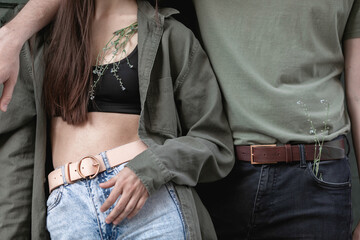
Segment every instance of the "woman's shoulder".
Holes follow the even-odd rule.
[[[164,23],[164,31],[165,35],[166,33],[174,35],[175,37],[182,38],[195,38],[195,36],[192,31],[191,29],[190,29],[182,23],[174,18],[173,16],[168,16],[170,17],[165,18]]]
[[[195,36],[191,29],[190,29],[182,23],[177,20],[174,17],[170,16],[164,19],[162,42],[167,42],[167,41],[172,43],[172,45],[180,46],[185,49],[188,48],[190,49],[199,44],[199,42]]]
[[[145,20],[149,24],[151,29],[156,26],[162,26],[163,30],[163,41],[167,37],[171,38],[175,38],[179,40],[186,40],[195,39],[194,35],[190,29],[180,22],[175,19],[173,16],[181,13],[177,10],[169,7],[161,8],[160,7],[157,11],[148,1],[142,0],[138,2],[139,11],[143,24]],[[149,31],[154,30],[153,28]],[[176,39],[171,39],[174,40]]]

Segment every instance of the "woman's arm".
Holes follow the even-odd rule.
[[[174,93],[179,127],[182,135],[175,138],[169,138],[164,141],[153,139],[160,138],[155,133],[152,137],[152,132],[157,130],[149,128],[148,136],[143,140],[149,148],[129,162],[127,166],[139,177],[151,195],[164,184],[171,181],[179,185],[195,186],[199,182],[211,182],[226,176],[230,171],[234,163],[232,135],[226,117],[218,84],[216,78],[206,54],[191,32],[170,19],[169,26],[163,35],[160,53],[165,53],[163,58],[171,62],[171,69],[172,75],[168,81],[174,81]],[[166,89],[160,89],[159,97],[153,96],[156,100],[152,100],[148,97],[144,109],[151,109],[155,106],[167,106],[166,100],[172,106],[171,100],[167,98]],[[153,114],[155,119],[172,121],[171,116],[167,116],[165,111],[148,112],[150,120]],[[166,73],[161,73],[163,65],[159,66],[155,64],[154,68],[158,70],[151,80],[155,82],[167,77]],[[155,95],[157,91],[157,84],[154,89]],[[166,83],[159,83],[162,87]],[[165,47],[176,46],[169,49]],[[161,125],[156,128],[162,129]],[[174,114],[170,110],[169,114]]]
[[[4,85],[3,91],[0,98],[0,110],[5,112],[12,97],[12,95],[17,79],[19,68],[19,54],[23,44],[35,33],[51,21],[57,10],[60,2],[60,0],[30,0],[14,19],[0,29],[0,84]]]
[[[112,222],[116,224],[126,217],[133,217],[141,208],[147,198],[164,184],[170,181],[180,185],[195,186],[199,181],[204,182],[214,181],[229,174],[234,162],[232,135],[223,109],[221,95],[217,81],[206,55],[199,43],[188,29],[180,27],[163,38],[170,36],[169,42],[177,45],[176,50],[168,49],[167,39],[159,52],[171,53],[163,57],[172,63],[172,69],[177,77],[174,84],[174,94],[169,92],[162,96],[156,106],[163,107],[173,100],[163,98],[173,96],[176,103],[176,107],[182,134],[176,138],[169,138],[161,144],[154,141],[152,135],[142,139],[149,148],[130,161],[122,171],[113,179],[99,186],[107,188],[114,186],[113,190],[101,209],[103,211],[112,206],[121,193],[121,197],[111,213],[107,218],[107,222]],[[164,78],[159,68],[156,74],[172,84],[172,77]],[[146,114],[167,114],[164,111],[145,113]],[[172,116],[162,116],[164,122]],[[160,62],[157,67],[164,67]],[[162,81],[155,76],[154,80]],[[147,98],[158,98],[152,95]],[[149,109],[146,105],[143,109]],[[154,138],[159,137],[156,133]],[[139,135],[144,137],[144,133]]]
[[[348,109],[351,119],[351,127],[352,131],[353,145],[355,150],[355,154],[357,158],[357,163],[360,177],[360,150],[359,146],[360,142],[360,38],[356,38],[344,41],[345,67],[345,75],[346,95],[347,99]],[[353,239],[360,239],[360,222],[356,228],[354,234]]]
[[[184,58],[184,64],[180,63],[181,70],[176,80],[174,88],[174,94],[177,111],[181,126],[182,136],[167,139],[163,144],[156,143],[151,137],[143,139],[149,148],[129,162],[127,166],[139,177],[146,187],[150,195],[167,182],[172,181],[177,184],[182,185],[194,186],[199,182],[209,182],[214,181],[226,176],[232,168],[234,163],[232,136],[222,103],[221,95],[217,81],[206,55],[199,43],[193,36],[187,36],[185,30],[181,32],[183,36],[179,37],[177,33],[172,34],[174,38],[184,39],[185,45],[181,46],[181,40],[177,40],[178,48],[187,53],[177,52],[176,56],[171,56],[174,62],[179,63],[179,59]]]

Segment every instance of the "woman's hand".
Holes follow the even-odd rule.
[[[145,203],[149,195],[144,185],[143,184],[133,171],[126,167],[114,177],[108,181],[100,184],[100,188],[107,188],[114,187],[109,196],[101,207],[100,209],[103,213],[110,208],[114,204],[119,197],[119,201],[111,212],[106,219],[106,223],[112,223],[116,225],[120,223],[123,219],[127,218],[131,218],[138,213]]]

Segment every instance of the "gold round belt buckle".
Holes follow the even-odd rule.
[[[96,162],[92,164],[92,166],[97,167],[96,173],[91,176],[88,177],[91,179],[95,178],[98,174],[100,170],[100,163],[99,158],[98,160],[95,156],[89,155],[91,156],[86,156],[81,159],[78,163],[77,167],[78,173],[82,178],[86,178],[86,177],[81,171],[81,164],[84,159],[89,158]]]

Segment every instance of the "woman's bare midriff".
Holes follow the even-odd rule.
[[[75,162],[86,156],[99,154],[100,152],[114,148],[134,141],[139,140],[138,133],[139,115],[113,113],[93,112],[88,114],[88,121],[81,125],[69,125],[59,117],[52,118],[51,127],[52,155],[54,169],[63,165],[69,162]]]

